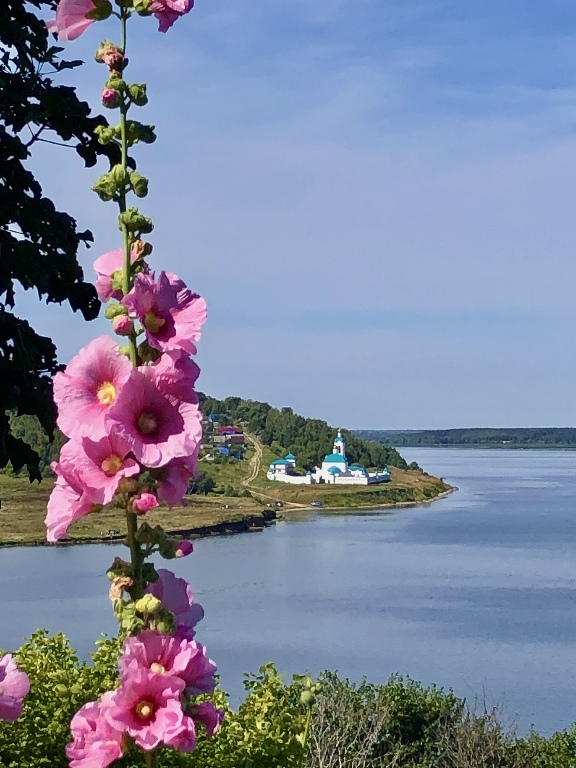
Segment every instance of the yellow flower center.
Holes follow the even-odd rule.
[[[157,430],[157,426],[158,426],[156,417],[152,413],[143,412],[139,417],[137,423],[139,429],[143,434],[148,435],[153,433]]]
[[[110,405],[114,400],[116,396],[116,390],[112,382],[106,381],[100,385],[97,391],[97,397],[99,401],[102,405]]]
[[[156,316],[154,312],[148,312],[145,316],[143,322],[144,328],[152,333],[156,333],[163,327],[165,323],[165,319]]]
[[[137,716],[143,720],[148,720],[154,712],[153,705],[149,702],[145,700],[139,702],[135,709]]]
[[[114,475],[118,472],[122,465],[123,461],[118,455],[112,454],[102,461],[101,466],[102,471],[108,476],[110,477]]]
[[[164,666],[156,662],[151,664],[150,669],[151,671],[156,673],[159,674],[163,674],[167,671],[166,670]]]

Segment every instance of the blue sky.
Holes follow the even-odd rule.
[[[465,426],[574,426],[576,234],[573,199],[576,168],[574,110],[576,58],[575,9],[569,0],[486,2],[390,0],[247,1],[197,0],[196,9],[161,36],[153,20],[136,19],[131,26],[129,78],[149,82],[150,106],[137,117],[157,124],[159,142],[136,151],[141,171],[151,177],[151,193],[141,208],[155,217],[154,266],[176,272],[207,298],[210,314],[200,349],[201,389],[216,396],[237,395],[266,401],[349,428],[443,428]],[[89,189],[96,173],[84,170],[72,151],[45,146],[33,162],[48,194],[96,234],[96,245],[81,257],[89,276],[92,259],[119,244],[113,207],[100,203]],[[66,361],[96,333],[106,332],[104,321],[84,325],[64,307],[40,307],[27,295],[20,310],[54,336]],[[105,70],[90,61],[100,39],[117,35],[113,20],[93,26],[65,51],[72,58],[85,58],[88,66],[65,75],[94,105]]]

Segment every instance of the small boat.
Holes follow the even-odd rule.
[[[311,506],[316,507],[322,507],[323,505],[322,501],[316,500],[311,502]]]

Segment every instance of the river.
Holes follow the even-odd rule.
[[[501,704],[523,732],[532,724],[545,735],[576,721],[575,664],[576,452],[437,449],[403,449],[404,456],[461,488],[457,493],[426,507],[335,516],[314,512],[255,534],[199,540],[191,557],[171,564],[176,572],[190,580],[207,614],[197,634],[219,665],[223,685],[237,702],[242,688],[242,673],[273,659],[284,672],[313,672],[335,667],[342,676],[384,681],[393,671],[452,689],[472,702],[477,695]],[[3,615],[0,645],[11,650],[37,626],[66,633],[84,657],[101,631],[116,631],[103,572],[122,546],[96,545],[64,548],[14,548],[0,551],[0,585]]]

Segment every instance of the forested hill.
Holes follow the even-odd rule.
[[[217,413],[221,424],[233,424],[244,423],[249,431],[255,434],[278,455],[290,451],[296,455],[299,467],[311,469],[319,463],[326,454],[331,452],[336,430],[323,421],[305,418],[293,413],[291,408],[276,409],[265,403],[233,397],[220,401],[199,393],[202,411],[205,416]],[[58,458],[60,448],[66,438],[57,430],[55,442],[50,443],[38,420],[31,416],[11,417],[11,427],[14,435],[21,438],[35,449],[41,457],[41,470],[44,475],[50,474],[49,464]],[[358,463],[368,468],[382,468],[387,465],[405,469],[408,465],[395,449],[386,447],[379,442],[367,442],[348,431],[342,430],[347,442],[347,455],[351,463]]]
[[[264,443],[280,454],[286,451],[294,453],[297,458],[298,466],[307,469],[312,469],[321,462],[324,456],[331,452],[336,432],[335,428],[320,420],[305,418],[294,413],[291,408],[285,407],[279,410],[266,403],[234,397],[218,400],[201,394],[201,406],[204,415],[217,414],[219,423],[232,425],[242,423]],[[350,463],[357,463],[369,468],[391,466],[406,469],[407,463],[394,448],[389,448],[377,442],[366,441],[346,430],[341,431],[347,442],[346,453]]]
[[[360,438],[398,447],[437,446],[513,448],[576,448],[576,428],[461,428],[463,429],[404,431],[358,430],[353,431]]]

